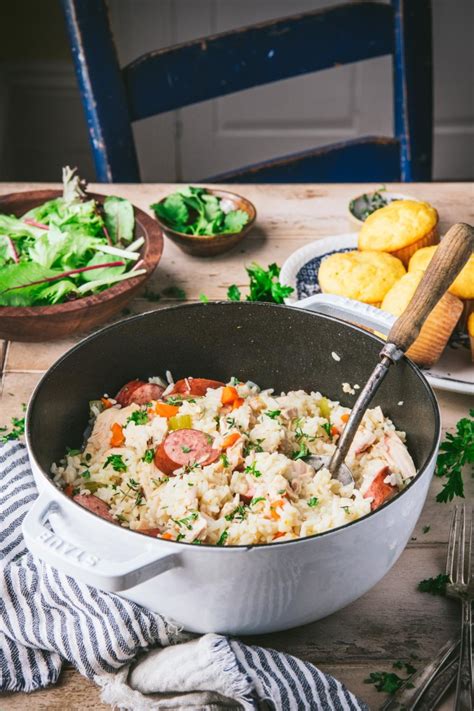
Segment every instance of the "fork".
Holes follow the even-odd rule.
[[[459,663],[456,686],[455,711],[473,711],[472,647],[471,604],[474,599],[474,583],[472,575],[472,563],[473,531],[472,508],[465,505],[456,506],[452,516],[448,547],[446,570],[448,581],[446,587],[446,595],[461,600],[462,610],[460,653]]]

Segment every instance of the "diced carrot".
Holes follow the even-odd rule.
[[[244,399],[242,398],[238,398],[233,402],[232,409],[233,410],[234,410],[241,407],[244,403]]]
[[[101,401],[105,409],[112,407],[112,403],[111,402],[108,398],[103,397],[102,396]]]
[[[167,540],[173,540],[173,534],[169,532],[166,532],[160,537]]]
[[[349,413],[346,413],[341,416],[341,418],[342,422],[347,423],[349,419],[350,415]]]
[[[280,518],[280,514],[276,511],[277,508],[281,508],[284,504],[285,502],[281,499],[271,503],[270,508],[270,516],[273,520],[277,520]]]
[[[110,447],[119,447],[123,445],[125,441],[125,437],[123,433],[123,427],[118,423],[113,423],[111,427],[112,435],[110,442]]]
[[[162,417],[169,418],[175,416],[179,411],[179,406],[172,405],[164,403],[158,402],[155,407],[155,413]]]
[[[231,386],[224,386],[221,396],[221,403],[224,405],[228,405],[233,404],[235,400],[239,399],[238,393],[235,387]]]
[[[340,435],[340,431],[334,424],[331,428],[331,434],[333,437],[339,435]]]
[[[274,538],[271,540],[275,540],[287,534],[285,533],[287,532],[277,532],[273,537]]]
[[[225,437],[225,438],[222,445],[222,449],[226,449],[231,447],[240,438],[240,434],[238,433],[232,433]]]
[[[73,488],[74,488],[72,484],[67,484],[64,488],[64,492],[68,497],[72,497],[73,495]]]

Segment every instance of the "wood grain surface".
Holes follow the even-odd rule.
[[[436,503],[435,496],[441,485],[437,479],[432,485],[424,510],[409,545],[389,574],[374,588],[347,608],[319,622],[282,633],[253,638],[249,641],[287,651],[333,674],[368,703],[371,709],[379,708],[386,696],[363,682],[371,671],[390,671],[394,662],[414,654],[420,659],[414,665],[421,665],[434,655],[443,643],[458,631],[459,613],[455,602],[416,591],[418,581],[443,571],[451,505]],[[166,239],[163,257],[148,286],[156,294],[171,285],[183,288],[188,300],[196,300],[202,292],[211,299],[225,298],[227,287],[233,282],[244,289],[248,282],[244,267],[254,259],[265,266],[274,260],[280,265],[291,252],[314,239],[354,231],[348,220],[347,206],[350,199],[372,186],[354,184],[350,185],[235,186],[236,191],[255,203],[258,215],[256,226],[234,250],[218,257],[204,259],[187,256]],[[0,342],[0,362],[2,369],[0,408],[0,425],[19,414],[41,374],[78,339],[48,343]],[[100,702],[98,688],[66,664],[57,686],[31,694],[5,694],[0,697],[0,711],[34,710],[69,711],[108,708]],[[406,192],[430,202],[439,210],[441,235],[455,222],[474,223],[474,186],[470,184],[435,184],[387,185],[389,190]],[[173,191],[175,185],[91,185],[98,192],[122,195],[149,213],[148,206]],[[472,407],[472,397],[437,391],[442,414],[443,431],[450,428]],[[130,305],[131,314],[163,307],[171,300],[164,296],[157,302],[140,295]],[[58,187],[53,185],[2,184],[0,194],[42,187]],[[467,495],[474,496],[474,482],[469,478]],[[453,708],[449,698],[442,706],[443,711]]]

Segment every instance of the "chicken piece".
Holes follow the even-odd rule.
[[[353,440],[349,450],[349,454],[353,456],[360,454],[365,451],[375,442],[376,438],[374,434],[368,430],[364,429],[359,429],[356,433]]]
[[[86,451],[91,451],[96,452],[105,451],[110,448],[111,432],[112,425],[116,423],[122,426],[126,425],[128,419],[133,412],[140,409],[138,405],[134,403],[124,408],[120,408],[113,407],[106,409],[99,414],[96,419],[94,424],[93,429],[88,441]]]
[[[400,438],[395,432],[392,431],[385,434],[382,446],[386,453],[387,458],[391,467],[400,473],[404,479],[408,479],[413,478],[416,474],[416,469],[412,458],[405,445]]]

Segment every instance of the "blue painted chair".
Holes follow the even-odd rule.
[[[111,32],[105,0],[62,0],[79,83],[87,118],[98,180],[102,182],[140,182],[140,176],[131,122],[206,100],[279,80],[391,53],[393,60],[394,137],[365,137],[306,151],[238,169],[213,177],[213,182],[313,182],[422,181],[431,179],[432,147],[432,61],[430,0],[391,0],[390,4],[367,1],[346,3],[338,6],[274,20],[177,45],[145,54],[123,68],[119,66]]]

